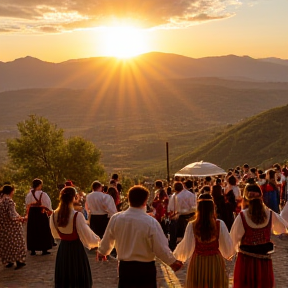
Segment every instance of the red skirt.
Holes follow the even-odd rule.
[[[271,288],[275,287],[274,281],[274,277],[272,265],[272,259],[262,259],[250,256],[238,252],[238,254],[235,266],[234,275],[234,284],[233,288]]]

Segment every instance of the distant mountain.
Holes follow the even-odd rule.
[[[120,60],[110,57],[100,57],[67,61],[60,63],[53,63],[45,62],[35,58],[27,57],[4,63],[0,63],[0,91],[33,88],[61,88],[84,89],[88,88],[97,89],[102,89],[108,86],[116,86],[120,85],[125,86],[132,83],[136,84],[141,87],[144,82],[154,80],[177,78],[206,77],[213,77],[255,81],[280,82],[288,82],[288,67],[275,61],[266,61],[254,59],[247,56],[241,57],[232,55],[217,57],[210,57],[195,59],[174,54],[169,54],[154,52],[141,55],[129,60]]]
[[[275,63],[273,64],[278,64],[286,66],[288,66],[288,59],[282,59],[274,57],[268,57],[270,58],[267,58],[257,59],[264,62]]]
[[[269,168],[273,164],[277,162],[283,163],[288,161],[288,153],[287,149],[288,137],[287,129],[288,117],[288,105],[282,107],[273,109],[263,112],[225,130],[216,137],[207,142],[193,151],[182,156],[172,163],[175,172],[176,171],[191,162],[203,160],[217,164],[226,169],[241,165],[247,162],[252,166],[256,166],[265,169]]]

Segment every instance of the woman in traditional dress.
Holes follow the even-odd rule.
[[[169,200],[169,198],[165,190],[163,189],[160,190],[160,191],[155,197],[152,203],[152,206],[155,210],[155,217],[156,219],[160,224],[162,228],[165,235],[167,235],[168,231],[167,226],[167,221],[166,219],[167,215],[167,211]]]
[[[20,269],[21,267],[25,266],[26,250],[23,232],[22,224],[24,221],[24,217],[22,217],[16,212],[15,207],[15,203],[12,199],[13,195],[15,191],[14,187],[10,185],[4,185],[0,191],[0,257],[4,266],[8,268],[12,267],[16,261],[16,269]]]
[[[60,238],[61,242],[57,253],[55,269],[55,288],[92,288],[92,277],[89,263],[83,244],[89,249],[97,247],[100,241],[100,239],[88,226],[82,213],[76,212],[73,208],[73,201],[76,195],[76,190],[72,187],[64,187],[60,193],[60,203],[58,208],[53,213],[50,219],[50,226],[54,238]]]
[[[176,259],[184,262],[191,257],[187,272],[185,288],[228,288],[228,275],[226,275],[224,257],[228,259],[233,255],[234,251],[229,233],[225,224],[222,220],[216,220],[214,203],[210,194],[205,193],[199,196],[196,217],[194,221],[188,223],[183,240],[178,245],[173,253]]]
[[[268,207],[275,212],[279,213],[280,211],[279,207],[280,201],[280,192],[278,189],[276,179],[276,171],[275,171],[271,169],[266,172],[266,183],[260,186],[263,193],[263,200],[266,206]]]
[[[271,254],[273,251],[273,244],[270,240],[271,235],[271,231],[275,234],[286,233],[285,223],[281,217],[276,213],[272,211],[263,204],[262,192],[260,187],[256,184],[246,184],[244,191],[244,197],[249,203],[248,209],[242,210],[235,220],[231,230],[231,236],[233,244],[238,254],[234,272],[234,288],[274,288],[274,276],[272,266]]]
[[[31,251],[31,255],[36,255],[36,251],[42,251],[42,255],[51,254],[47,251],[52,248],[53,240],[49,225],[49,215],[51,215],[52,211],[51,201],[48,195],[44,192],[42,190],[43,183],[42,180],[35,178],[32,183],[32,188],[26,197],[26,208],[28,217],[27,230],[27,249]]]

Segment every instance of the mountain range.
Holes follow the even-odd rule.
[[[31,57],[20,58],[10,62],[0,62],[0,91],[33,88],[51,88],[96,89],[106,83],[117,85],[120,83],[126,85],[133,81],[137,81],[140,86],[146,81],[165,79],[173,79],[197,77],[213,77],[251,81],[284,82],[288,82],[288,60],[284,60],[276,58],[254,59],[248,56],[241,57],[233,55],[214,57],[208,57],[196,59],[174,54],[169,54],[156,52],[152,52],[127,60],[121,60],[109,57],[98,57],[92,58],[71,60],[59,63],[55,63],[47,62]]]

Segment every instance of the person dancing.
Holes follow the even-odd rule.
[[[42,251],[42,255],[47,255],[51,253],[47,251],[52,248],[53,240],[49,226],[49,216],[51,215],[52,211],[51,201],[47,193],[43,192],[42,189],[43,183],[41,179],[35,178],[32,183],[32,188],[26,197],[26,212],[28,216],[27,229],[27,249],[31,251],[31,255],[36,255],[36,251]]]
[[[249,203],[248,209],[243,210],[236,218],[230,232],[233,244],[233,246],[238,252],[234,272],[234,288],[270,288],[275,287],[272,265],[271,253],[273,252],[273,244],[270,239],[271,235],[271,231],[275,234],[286,233],[285,221],[276,213],[265,206],[263,202],[263,195],[260,186],[254,183],[246,184],[244,191],[244,197]]]
[[[83,214],[75,211],[73,208],[73,201],[76,195],[76,191],[74,187],[64,187],[60,192],[60,203],[58,208],[53,213],[50,219],[50,226],[54,238],[62,239],[56,257],[55,274],[55,288],[92,288],[92,277],[89,263],[83,244],[89,249],[97,247],[101,239],[91,230],[87,224]]]
[[[15,190],[14,186],[10,185],[4,185],[0,190],[0,250],[0,257],[2,260],[3,265],[7,268],[13,267],[15,261],[16,263],[16,270],[21,268],[25,266],[26,250],[25,242],[23,232],[22,224],[20,224],[24,222],[24,217],[22,217],[16,212],[15,207],[15,202],[12,200]]]
[[[216,220],[214,203],[211,195],[205,193],[200,195],[197,201],[198,203],[196,215],[196,219],[193,221],[188,223],[183,240],[178,244],[173,254],[179,260],[184,262],[191,257],[187,272],[186,279],[185,288],[205,288],[209,287],[214,288],[228,288],[228,277],[225,270],[225,266],[224,257],[228,259],[234,254],[234,250],[232,246],[232,242],[229,233],[225,224],[222,220]]]

